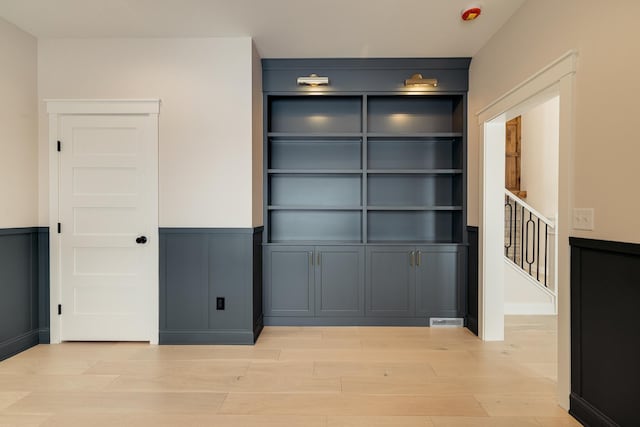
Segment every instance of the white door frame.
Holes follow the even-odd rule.
[[[504,269],[503,265],[504,189],[504,147],[505,141],[504,122],[553,97],[559,96],[560,109],[559,126],[559,157],[557,239],[557,251],[558,357],[558,400],[561,406],[568,409],[570,389],[570,260],[569,233],[571,225],[573,168],[575,77],[577,62],[577,51],[571,50],[478,112],[480,167],[480,207],[479,314],[479,332],[482,340],[504,340]],[[500,236],[499,240],[492,236]]]
[[[58,315],[58,306],[61,302],[60,238],[56,231],[59,215],[59,159],[57,148],[59,121],[62,116],[71,114],[78,115],[133,115],[148,116],[154,123],[152,136],[156,142],[153,146],[152,153],[154,166],[151,171],[154,184],[152,191],[152,228],[149,233],[150,250],[158,252],[154,258],[152,283],[157,284],[149,290],[150,317],[149,322],[149,340],[151,344],[158,344],[159,334],[159,285],[158,206],[158,120],[160,99],[138,100],[97,100],[45,100],[49,117],[49,132],[48,136],[49,150],[49,204],[50,280],[50,343],[56,344],[61,342],[61,321]]]

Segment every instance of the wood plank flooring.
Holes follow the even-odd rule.
[[[49,346],[41,345],[0,363],[0,427],[11,426],[134,426],[297,427],[553,427],[580,426],[555,403],[556,349],[555,317],[507,317],[506,341],[483,343],[465,329],[361,327],[266,327],[256,346],[152,346],[140,343],[70,343]]]

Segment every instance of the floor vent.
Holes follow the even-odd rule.
[[[464,320],[461,318],[430,318],[430,327],[464,327]]]

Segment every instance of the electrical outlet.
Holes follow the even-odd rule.
[[[588,230],[590,231],[594,229],[594,208],[573,208],[573,228],[579,230]]]
[[[225,310],[225,298],[223,297],[217,297],[216,300],[216,309],[219,310]]]

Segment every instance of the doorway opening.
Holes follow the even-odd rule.
[[[505,158],[506,122],[554,98],[558,99],[559,120],[558,133],[558,174],[556,255],[557,259],[557,326],[558,400],[561,406],[568,408],[570,389],[570,333],[569,266],[570,256],[568,240],[571,206],[571,184],[574,99],[574,81],[577,53],[570,51],[478,112],[481,181],[480,190],[480,223],[479,244],[480,248],[479,271],[479,333],[483,340],[504,340],[505,292],[504,242],[505,212]]]
[[[556,262],[558,194],[559,97],[555,96],[534,106],[506,122],[505,161],[504,229],[505,315],[555,315],[557,296]]]

